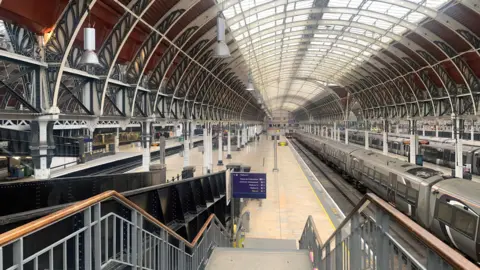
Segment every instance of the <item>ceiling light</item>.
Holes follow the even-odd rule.
[[[98,57],[96,53],[95,52],[95,28],[91,27],[87,27],[85,28],[84,29],[84,52],[81,57],[79,64],[80,66],[91,65],[100,65]]]
[[[214,51],[214,53],[213,57],[216,58],[227,58],[231,57],[230,52],[228,46],[225,42],[225,19],[221,17],[220,13],[217,17],[217,42]]]

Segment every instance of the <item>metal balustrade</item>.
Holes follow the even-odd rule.
[[[323,243],[317,233],[313,219],[309,217],[304,228],[299,244],[300,249],[309,249],[314,269],[337,269],[356,269],[360,270],[367,269],[401,269],[414,270],[471,269],[479,268],[457,252],[393,207],[375,195],[368,193],[337,228],[335,232]],[[402,246],[390,233],[390,227],[393,223],[403,231],[417,239],[420,244],[417,248],[423,251],[424,256]],[[376,213],[373,218],[363,212],[368,208]]]
[[[226,247],[231,245],[228,231],[212,213],[192,242],[189,242],[120,194],[114,191],[108,191],[83,201],[72,205],[64,209],[0,235],[0,270],[47,269],[64,269],[89,270],[133,268],[138,269],[198,269],[203,266],[213,247],[217,246]],[[58,225],[66,222],[72,225],[70,231],[55,231]],[[38,233],[50,240],[38,242],[31,239],[38,239]]]

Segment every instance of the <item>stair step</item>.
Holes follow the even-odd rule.
[[[206,270],[215,270],[219,269],[238,270],[274,269],[278,270],[287,269],[312,269],[312,264],[309,258],[309,254],[307,250],[298,250],[294,249],[290,250],[271,250],[261,249],[239,248],[221,248],[217,247],[213,251],[207,263]]]
[[[280,239],[260,238],[246,238],[243,242],[244,249],[245,248],[265,249],[276,250],[293,250],[298,249],[297,244],[297,240],[293,239]]]

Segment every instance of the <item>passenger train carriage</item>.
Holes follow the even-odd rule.
[[[439,171],[412,164],[353,145],[349,145],[304,133],[295,133],[294,137],[314,151],[322,160],[342,173],[346,179],[355,185],[367,188],[390,203],[441,239],[461,251],[469,257],[478,262],[480,261],[480,237],[479,233],[480,193],[480,184],[462,179],[444,179]]]

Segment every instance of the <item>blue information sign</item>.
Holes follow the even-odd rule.
[[[233,173],[232,171],[231,176],[233,190],[233,198],[249,198],[266,199],[266,173],[241,173],[243,172]]]

